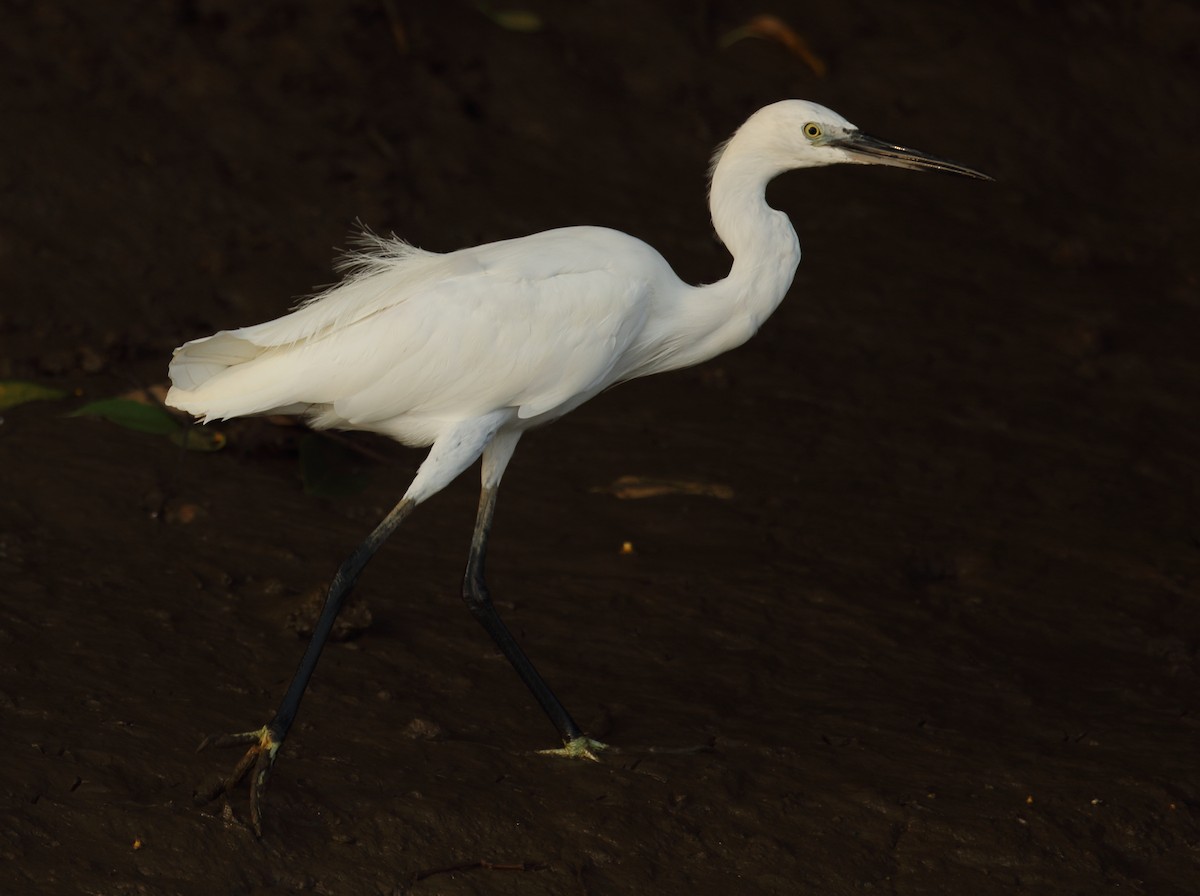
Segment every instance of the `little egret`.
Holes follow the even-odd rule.
[[[602,227],[574,226],[437,255],[399,240],[364,236],[364,247],[343,260],[344,281],[277,320],[196,339],[175,350],[169,371],[173,385],[165,401],[206,421],[256,414],[303,414],[313,427],[373,431],[410,446],[431,447],[403,498],[337,571],[299,667],[273,719],[257,730],[207,739],[204,745],[250,745],[233,772],[207,795],[227,794],[249,771],[251,824],[259,835],[266,784],[339,609],[370,557],[412,510],[481,458],[481,496],[462,589],[467,606],[503,652],[557,729],[565,747],[552,753],[592,758],[603,745],[587,738],[526,656],[494,609],[484,577],[485,554],[500,480],[524,431],[556,420],[615,383],[698,364],[746,342],[782,301],[802,255],[790,218],[766,204],[765,188],[775,176],[792,169],[849,163],[932,169],[983,179],[987,176],[959,164],[867,136],[838,114],[811,101],[787,100],[757,110],[715,154],[710,174],[710,207],[714,229],[734,258],[727,278],[698,288],[684,284],[658,252],[635,237]]]

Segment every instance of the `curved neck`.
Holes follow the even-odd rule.
[[[734,257],[729,275],[711,284],[665,292],[657,297],[655,317],[643,336],[639,361],[619,375],[621,379],[698,364],[745,343],[779,305],[792,282],[801,254],[797,236],[787,216],[766,204],[765,191],[770,180],[790,166],[773,163],[751,148],[756,141],[747,138],[740,147],[738,132],[717,159],[711,178],[710,205],[714,229]]]
[[[799,240],[787,215],[768,206],[765,195],[767,184],[787,167],[766,155],[739,145],[740,132],[732,138],[718,158],[712,173],[709,203],[714,229],[733,257],[732,269],[726,279],[702,288],[725,307],[731,323],[737,321],[750,329],[741,341],[748,339],[778,306],[791,284],[801,256]]]
[[[765,193],[767,184],[786,169],[767,155],[742,145],[745,127],[719,149],[711,171],[709,206],[715,231],[734,257],[735,261],[744,256],[754,256],[763,253],[762,236],[776,229],[781,218],[793,241],[796,235],[786,217],[766,204]]]

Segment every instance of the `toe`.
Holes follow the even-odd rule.
[[[597,754],[611,748],[607,744],[583,736],[580,736],[568,742],[562,748],[541,750],[541,754],[577,759],[585,759],[593,761],[600,761]]]

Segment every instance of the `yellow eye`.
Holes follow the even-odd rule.
[[[811,140],[815,140],[821,137],[823,132],[819,124],[811,122],[804,125],[803,130],[806,137]]]

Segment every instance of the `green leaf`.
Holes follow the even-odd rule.
[[[96,416],[129,429],[160,435],[170,435],[183,429],[181,424],[164,409],[156,405],[146,404],[128,399],[113,398],[92,402],[73,412],[70,416]]]
[[[0,382],[0,410],[4,410],[27,402],[39,400],[58,400],[66,397],[67,393],[62,390],[29,382],[9,380]]]
[[[299,458],[304,491],[311,496],[332,498],[349,496],[363,492],[369,480],[369,476],[361,470],[361,457],[333,440],[318,434],[309,434],[302,439],[299,446]]]

